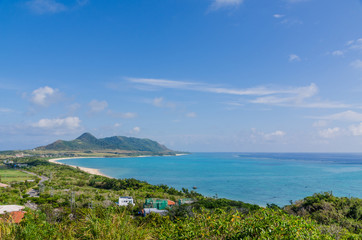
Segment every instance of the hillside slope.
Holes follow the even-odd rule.
[[[65,151],[76,151],[99,150],[113,150],[136,151],[142,152],[163,153],[172,153],[173,151],[155,141],[148,139],[143,139],[130,137],[118,136],[103,138],[98,139],[89,133],[85,133],[75,139],[70,141],[58,140],[55,142],[48,145],[36,148],[36,150],[42,150]]]

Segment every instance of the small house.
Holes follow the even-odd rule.
[[[130,203],[133,207],[135,205],[132,197],[126,196],[120,196],[119,198],[118,205],[121,206],[128,206]]]
[[[149,198],[147,199],[146,199],[143,207],[146,208],[155,208],[159,210],[163,210],[167,208],[167,207],[171,207],[175,205],[175,202],[170,200],[165,199],[161,199]]]
[[[9,187],[9,185],[1,183],[0,182],[0,187],[4,188]]]
[[[21,210],[25,209],[24,208],[24,206],[14,205],[0,205],[0,221],[8,221],[14,223],[19,223],[22,219],[24,216],[25,212]]]

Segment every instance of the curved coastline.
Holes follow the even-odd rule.
[[[90,174],[102,176],[109,178],[113,178],[113,177],[106,175],[99,170],[99,169],[83,167],[72,165],[67,164],[59,162],[57,162],[61,160],[72,159],[86,159],[95,158],[93,157],[68,157],[64,158],[56,158],[47,160],[49,161],[49,162],[61,165],[66,165],[71,167],[80,169],[81,170]],[[152,157],[152,155],[141,155],[139,156],[135,156],[138,157]],[[177,154],[174,156],[180,156],[187,155],[189,154]],[[106,158],[104,157],[96,157],[99,158]],[[128,157],[123,157],[126,158]]]
[[[83,167],[71,165],[65,164],[57,161],[61,160],[72,159],[89,158],[93,158],[91,157],[71,157],[69,158],[60,158],[50,159],[48,160],[49,162],[61,165],[66,165],[71,167],[78,168],[81,170],[90,174],[102,176],[109,178],[113,178],[102,173],[99,169]]]

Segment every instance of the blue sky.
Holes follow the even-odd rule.
[[[310,0],[172,0],[97,1],[93,0],[2,0],[0,6],[0,149],[29,149],[61,139],[70,140],[85,132],[90,132],[98,137],[122,135],[154,139],[175,150],[194,151],[273,152],[362,152],[362,1]]]

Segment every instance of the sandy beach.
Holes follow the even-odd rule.
[[[71,159],[87,158],[89,157],[76,157],[72,158],[61,158],[49,159],[48,161],[52,163],[63,165],[72,166],[70,167],[78,168],[83,171],[91,174],[98,175],[110,178],[113,178],[111,177],[106,175],[100,172],[99,169],[88,168],[65,164],[57,161],[60,161],[58,160]]]

